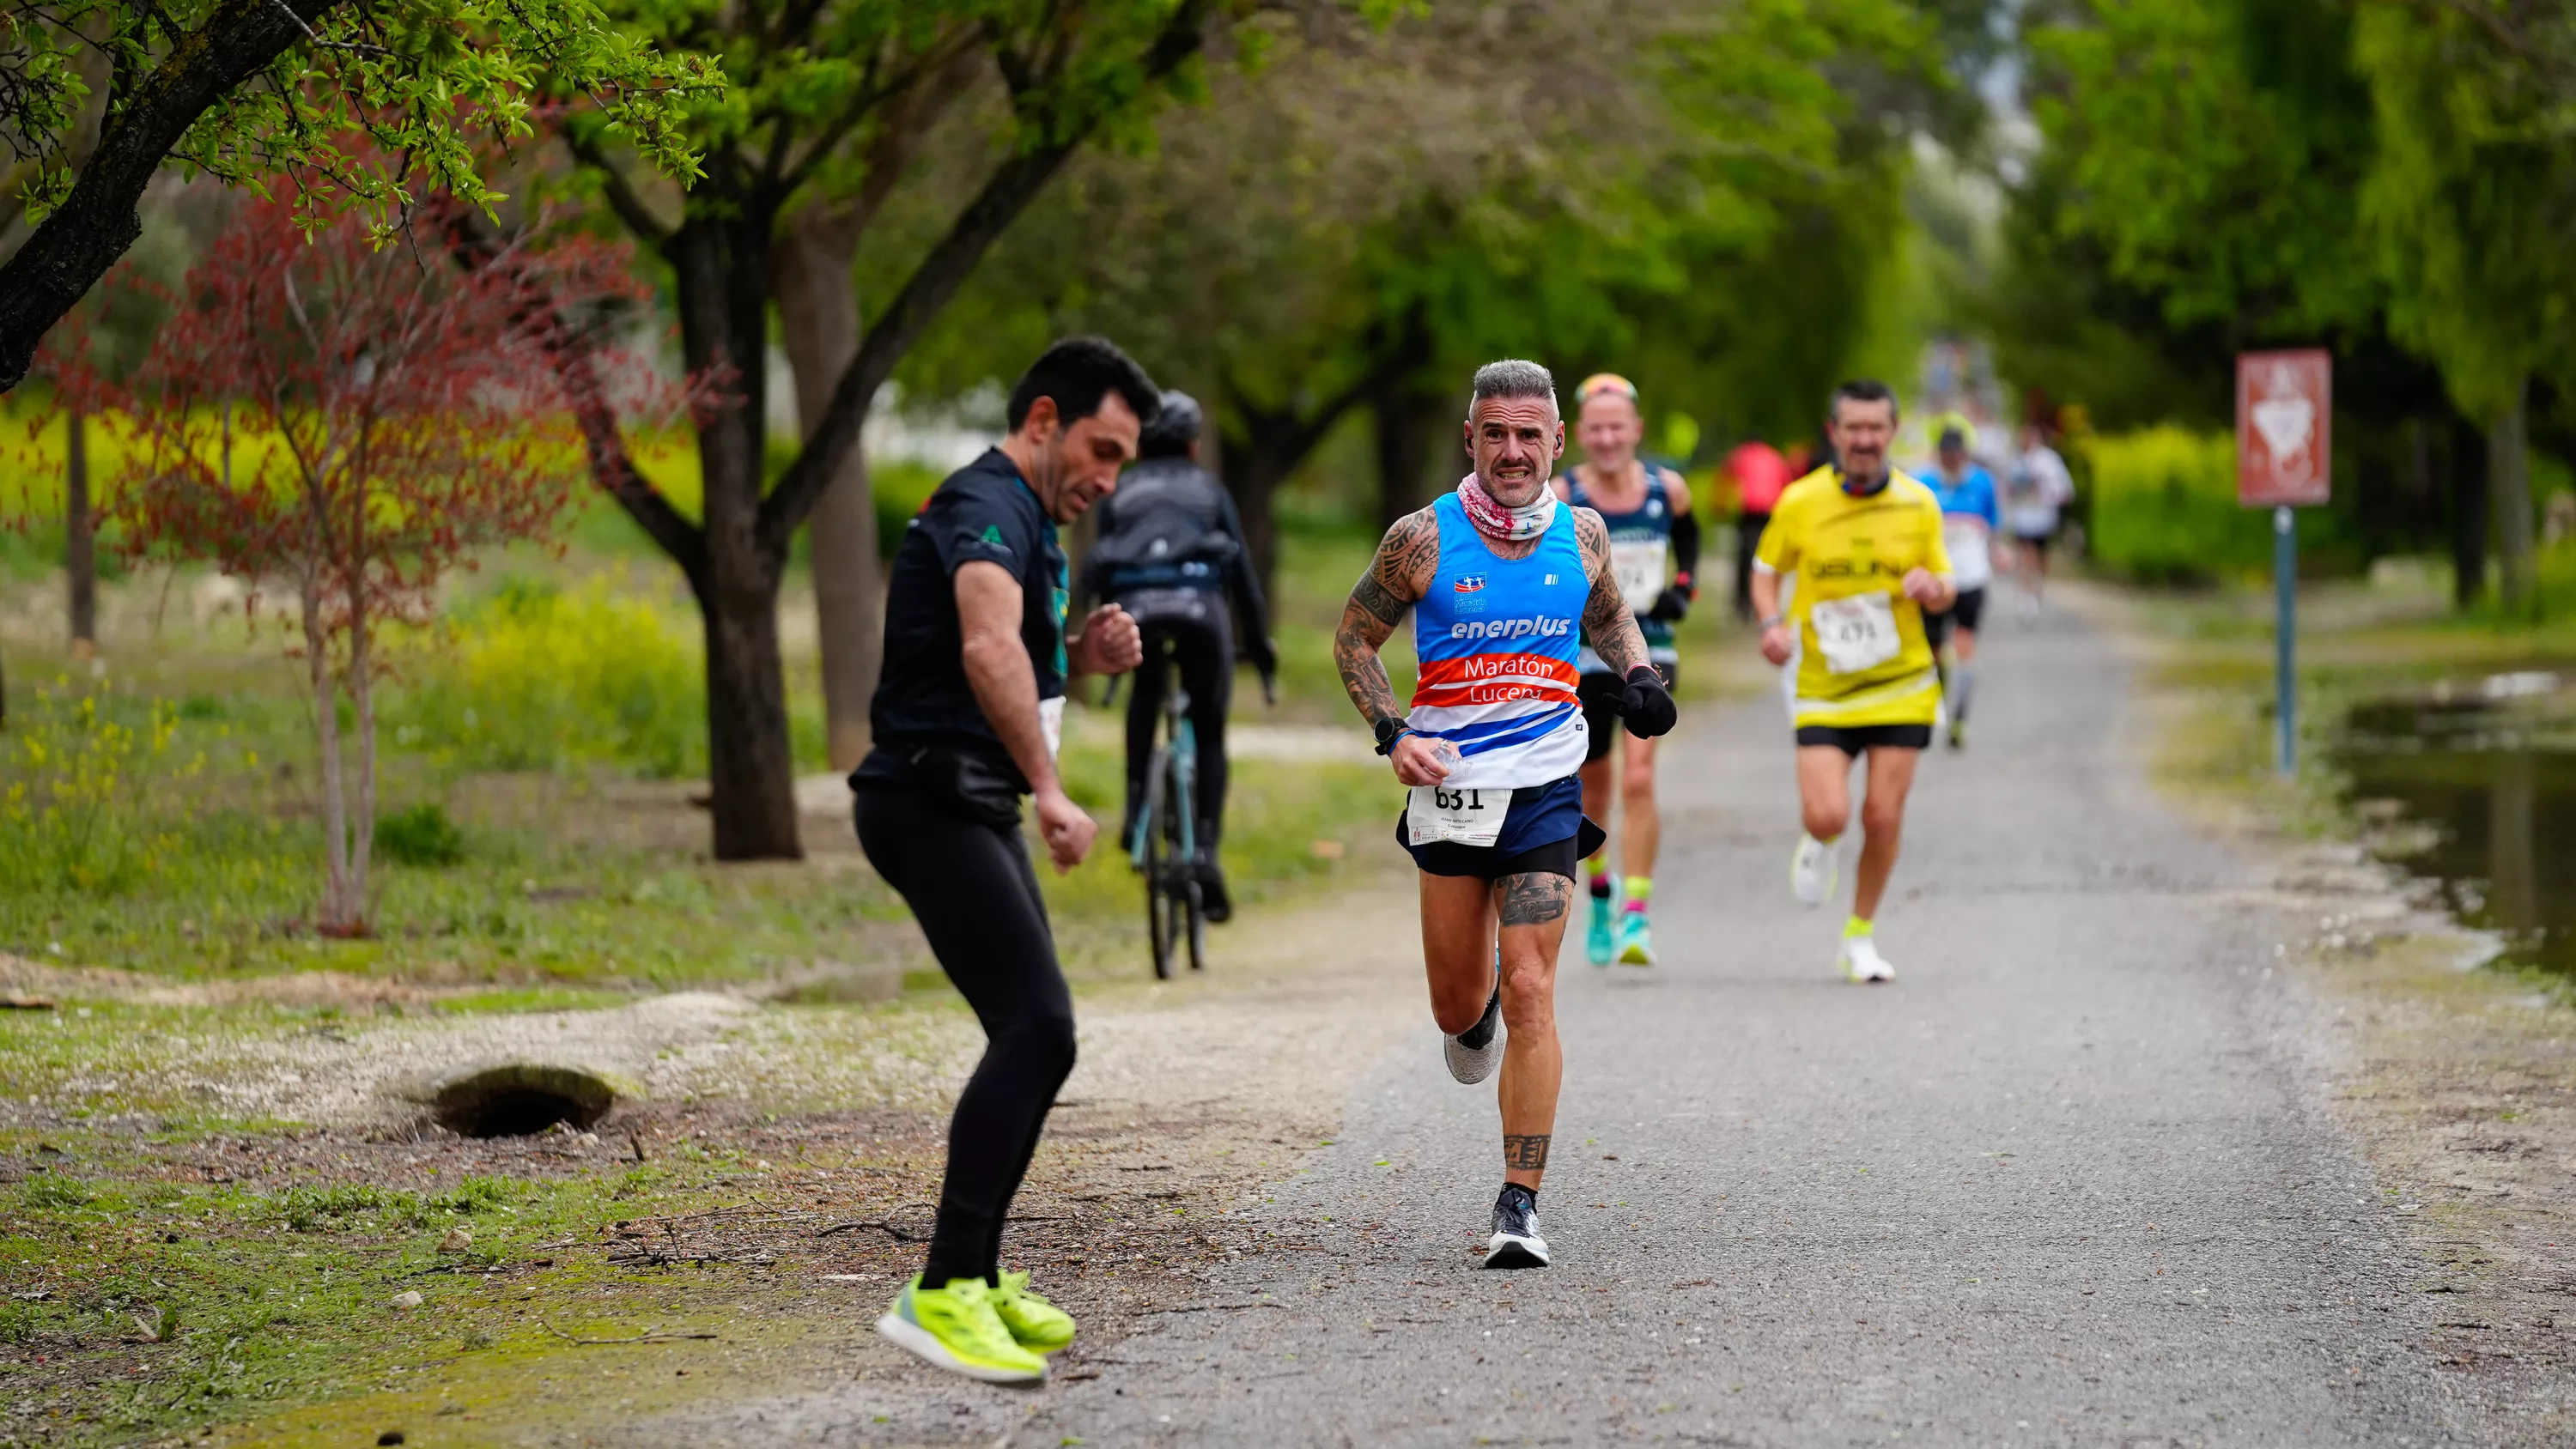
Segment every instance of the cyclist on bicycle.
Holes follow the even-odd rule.
[[[1195,825],[1201,895],[1207,920],[1223,923],[1231,912],[1217,857],[1227,783],[1225,728],[1235,659],[1229,597],[1246,633],[1246,651],[1268,685],[1277,672],[1264,601],[1243,542],[1243,526],[1223,484],[1197,464],[1203,410],[1188,394],[1167,390],[1160,410],[1139,436],[1139,461],[1126,472],[1116,493],[1095,509],[1099,532],[1084,561],[1084,595],[1122,605],[1142,629],[1146,663],[1134,673],[1127,717],[1127,794],[1122,839],[1132,839],[1161,712],[1169,659],[1178,669],[1197,745]]]

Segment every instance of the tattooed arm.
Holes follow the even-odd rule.
[[[1610,672],[1624,678],[1633,667],[1648,663],[1647,647],[1610,565],[1608,528],[1597,512],[1587,508],[1575,509],[1577,538],[1591,589],[1584,608],[1582,625],[1587,639]]]
[[[1382,720],[1401,723],[1406,713],[1396,699],[1379,651],[1407,611],[1422,598],[1437,568],[1440,532],[1433,510],[1426,508],[1397,521],[1388,531],[1374,557],[1353,588],[1335,637],[1334,652],[1340,676],[1351,701],[1374,730]],[[1399,779],[1410,785],[1434,784],[1446,774],[1417,736],[1400,740],[1390,757]]]

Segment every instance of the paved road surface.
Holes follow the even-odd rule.
[[[1666,752],[1667,835],[1656,922],[1665,963],[1651,972],[1588,969],[1571,939],[1559,991],[1569,1077],[1542,1209],[1558,1267],[1506,1275],[1472,1267],[1499,1172],[1493,1091],[1450,1082],[1428,1023],[1379,1065],[1359,1093],[1342,1139],[1255,1213],[1301,1248],[1245,1257],[1218,1271],[1199,1310],[1120,1347],[1106,1376],[1049,1391],[1013,1444],[1430,1445],[1655,1441],[1714,1444],[2426,1444],[2449,1441],[2449,1407],[2420,1340],[2423,1269],[2393,1241],[2388,1211],[2319,1110],[2269,961],[2274,922],[2228,898],[2246,866],[2186,830],[2145,794],[2124,716],[2130,680],[2106,642],[2061,612],[2030,632],[2004,619],[1983,674],[1975,748],[1926,760],[1881,944],[1902,973],[1892,989],[1844,986],[1830,968],[1842,906],[1802,912],[1785,890],[1795,811],[1785,728],[1775,700],[1696,711]]]

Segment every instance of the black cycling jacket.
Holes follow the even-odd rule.
[[[1184,456],[1147,459],[1128,468],[1115,491],[1096,507],[1097,534],[1083,562],[1082,592],[1086,600],[1108,600],[1141,589],[1196,588],[1227,593],[1240,615],[1246,650],[1265,671],[1276,664],[1268,656],[1270,634],[1265,602],[1243,543],[1244,533],[1237,509],[1221,482]]]

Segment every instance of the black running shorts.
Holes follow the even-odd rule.
[[[1396,826],[1396,841],[1413,855],[1421,872],[1432,875],[1477,878],[1490,882],[1518,874],[1553,874],[1577,880],[1579,861],[1599,849],[1607,834],[1581,812],[1581,788],[1577,779],[1569,775],[1547,785],[1515,789],[1502,834],[1493,846],[1476,846],[1454,841],[1437,841],[1419,845],[1410,844],[1407,814],[1400,812]]]
[[[1981,628],[1982,612],[1987,596],[1986,587],[1960,589],[1951,610],[1926,616],[1926,630],[1929,641],[1936,650],[1945,644],[1954,625],[1974,633]]]
[[[1803,725],[1796,728],[1796,744],[1800,747],[1830,746],[1841,749],[1846,755],[1855,757],[1867,750],[1875,748],[1928,749],[1931,743],[1933,727],[1927,724],[1882,724],[1876,725],[1842,727],[1818,725]]]
[[[1584,672],[1578,680],[1578,698],[1588,730],[1586,765],[1606,758],[1617,735],[1625,733],[1618,710],[1625,687],[1625,677],[1605,671]],[[1676,666],[1669,663],[1653,664],[1668,692],[1676,687]]]

